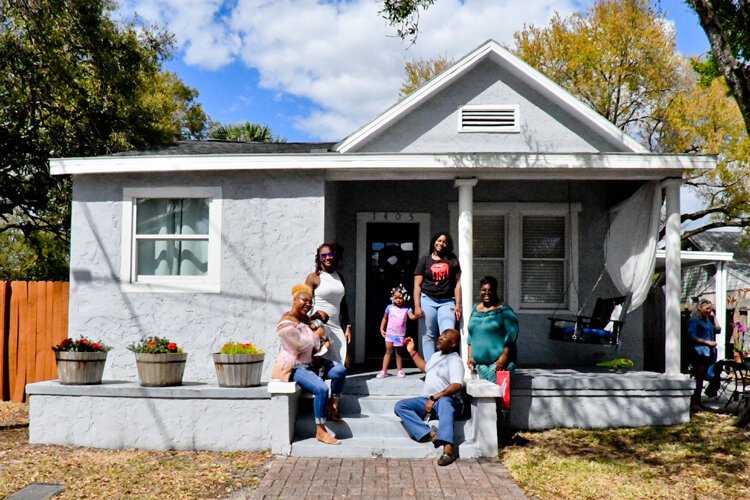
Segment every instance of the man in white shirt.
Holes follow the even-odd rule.
[[[396,405],[394,411],[400,417],[405,428],[410,437],[420,442],[431,440],[436,447],[443,445],[443,453],[437,464],[441,466],[450,465],[457,457],[454,446],[454,417],[461,412],[462,402],[460,398],[460,392],[463,387],[464,365],[457,351],[460,344],[460,333],[454,329],[447,329],[442,332],[437,341],[437,350],[426,363],[416,351],[413,340],[407,337],[404,343],[418,368],[426,373],[425,382],[421,396],[400,401]],[[438,429],[426,425],[425,418],[434,412],[439,420]]]

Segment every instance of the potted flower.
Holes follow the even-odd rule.
[[[264,352],[258,349],[251,343],[241,343],[231,342],[223,345],[221,351],[213,354],[218,381],[220,387],[246,387],[259,386],[261,377],[264,358]]]
[[[155,337],[147,337],[139,342],[130,344],[127,348],[135,353],[138,374],[141,386],[148,387],[160,387],[181,385],[187,356],[177,344],[165,338]]]
[[[94,342],[84,337],[80,337],[77,341],[69,338],[64,339],[61,343],[52,347],[55,354],[59,383],[65,385],[88,385],[101,384],[107,353],[111,348],[100,342]]]

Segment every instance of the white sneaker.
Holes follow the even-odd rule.
[[[406,375],[404,371],[402,370],[398,370],[397,375],[400,378],[404,378]]]
[[[376,378],[385,378],[390,376],[386,371],[382,371],[382,369],[376,376]]]

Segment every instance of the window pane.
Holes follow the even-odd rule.
[[[475,215],[473,219],[473,245],[474,257],[478,258],[487,257],[491,257],[500,258],[505,257],[505,221],[504,216],[497,216]]]
[[[523,243],[522,250],[524,258],[565,258],[566,254],[565,249],[565,217],[550,217],[546,216],[542,217],[532,216],[534,217],[523,217]]]
[[[505,264],[503,260],[487,259],[474,259],[473,277],[474,276],[473,292],[477,302],[479,302],[479,283],[482,278],[487,275],[495,277],[498,281],[498,295],[501,301],[505,302],[504,291],[504,272]]]
[[[209,199],[187,198],[185,199],[137,199],[136,234],[208,234]]]
[[[527,303],[554,304],[563,304],[565,301],[564,297],[565,287],[565,263],[561,261],[522,261],[522,302]]]
[[[173,240],[137,240],[137,275],[166,276],[202,276],[207,275],[208,267],[208,240],[191,240],[187,241]]]

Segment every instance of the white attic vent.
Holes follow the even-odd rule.
[[[507,133],[515,133],[520,132],[519,113],[519,105],[467,105],[459,110],[459,115],[458,132],[484,132]]]

